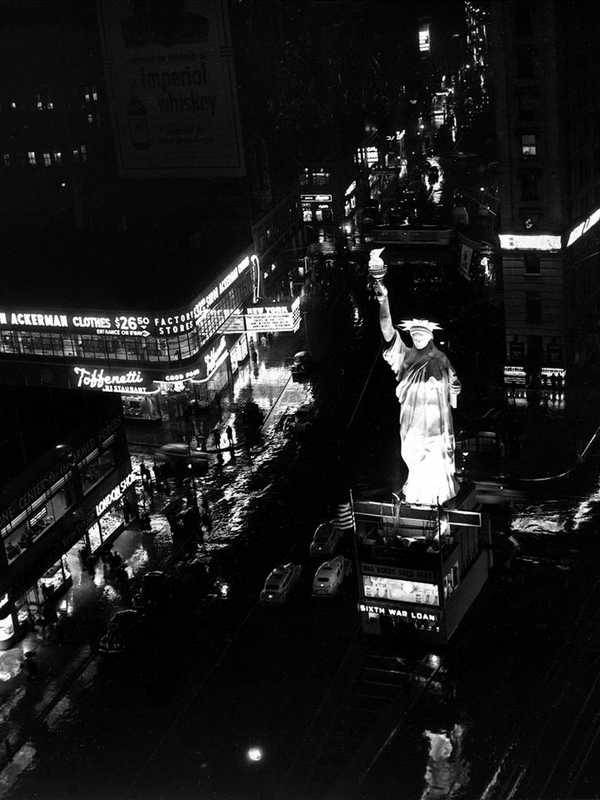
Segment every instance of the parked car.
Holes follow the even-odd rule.
[[[137,648],[141,643],[143,638],[142,623],[142,616],[139,611],[132,609],[126,609],[117,612],[113,615],[108,624],[106,633],[101,638],[99,644],[100,653],[111,655],[128,653]]]
[[[314,360],[308,351],[300,351],[295,354],[290,369],[291,373],[294,380],[299,381],[307,378],[315,368]]]
[[[348,569],[346,563],[346,559],[342,556],[337,556],[320,565],[315,574],[312,587],[312,597],[330,597],[334,596],[339,592]]]
[[[266,579],[263,589],[260,594],[260,602],[264,604],[282,604],[287,600],[293,588],[297,583],[300,577],[302,569],[301,565],[291,563],[287,563],[273,569]]]
[[[144,612],[151,613],[159,612],[167,609],[172,600],[172,585],[170,577],[160,570],[147,572],[143,577],[141,588],[135,599],[135,607]]]
[[[207,472],[209,465],[209,456],[207,452],[190,448],[187,444],[181,443],[169,443],[160,447],[155,454],[154,459],[154,468],[159,467],[159,472],[167,472],[169,476],[174,476],[179,475],[184,478],[191,472],[195,475],[203,475]]]
[[[321,523],[315,531],[310,545],[309,550],[311,556],[333,556],[339,542],[344,532],[338,528],[333,520],[332,521]]]

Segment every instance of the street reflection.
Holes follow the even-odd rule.
[[[425,788],[421,796],[421,800],[435,800],[456,797],[466,788],[469,782],[469,767],[463,756],[463,743],[465,727],[456,723],[450,731],[436,731],[424,730],[424,737],[429,741],[429,751],[425,774]]]

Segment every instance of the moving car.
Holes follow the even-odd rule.
[[[312,597],[331,597],[336,595],[340,589],[347,571],[346,560],[343,556],[337,556],[320,565],[315,574],[312,587]]]
[[[260,594],[260,602],[264,604],[280,604],[285,602],[288,598],[293,588],[299,580],[302,569],[301,565],[291,563],[287,563],[273,569],[266,579],[264,587]]]
[[[319,525],[315,531],[310,545],[309,550],[311,556],[333,556],[337,546],[344,532],[338,528],[333,520]]]
[[[160,447],[155,454],[154,459],[155,470],[157,465],[164,470],[171,476],[179,475],[186,476],[191,472],[195,475],[203,475],[207,472],[209,465],[209,456],[207,452],[200,450],[190,448],[187,444],[181,443],[169,443]]]
[[[106,633],[100,638],[99,647],[100,653],[112,655],[129,653],[140,645],[142,640],[142,616],[139,611],[132,609],[125,609],[115,613],[109,621]]]
[[[293,379],[297,381],[307,378],[314,369],[314,360],[308,351],[299,351],[294,356],[290,369]]]

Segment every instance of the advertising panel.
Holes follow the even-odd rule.
[[[234,314],[228,322],[225,330],[228,334],[246,331],[255,333],[264,332],[280,332],[285,331],[294,332],[299,329],[301,320],[300,305],[300,298],[296,298],[291,304],[277,304],[248,306],[245,314]]]
[[[410,581],[387,577],[363,574],[363,584],[365,598],[374,598],[383,600],[438,606],[439,602],[439,593],[437,584],[414,581]]]
[[[358,606],[360,613],[372,616],[388,616],[412,624],[415,628],[429,630],[438,630],[440,622],[440,610],[436,608],[421,608],[406,606],[399,604],[395,606],[387,606],[366,602],[361,602]]]
[[[59,330],[66,330],[80,334],[113,335],[128,337],[147,337],[151,335],[174,335],[191,330],[196,326],[206,313],[241,276],[245,278],[250,275],[248,268],[256,256],[244,256],[238,264],[221,276],[195,301],[193,306],[177,311],[170,311],[158,316],[151,312],[140,315],[133,315],[126,313],[114,314],[114,312],[78,312],[74,314],[50,311],[25,311],[21,309],[0,310],[0,326],[20,330],[37,330],[53,332]]]
[[[136,178],[241,176],[245,175],[229,23],[226,0],[183,0],[177,4],[151,3],[132,3],[125,0],[101,0],[100,11],[107,83],[112,107],[120,170],[123,176]]]
[[[124,371],[78,365],[73,367],[71,381],[74,388],[98,390],[105,392],[125,394],[150,394],[158,391],[151,381],[146,378],[142,371],[134,369]]]

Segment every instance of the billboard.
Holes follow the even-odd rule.
[[[104,50],[105,69],[120,171],[124,177],[145,178],[170,177],[239,177],[245,174],[231,41],[225,0],[178,0],[172,3],[150,0],[102,0],[99,7]]]
[[[417,581],[410,581],[393,578],[363,574],[363,586],[365,598],[370,598],[382,600],[417,604],[422,605],[439,605],[439,592],[436,584]]]

